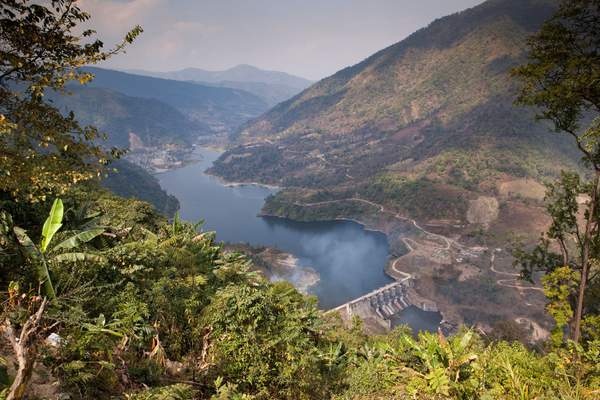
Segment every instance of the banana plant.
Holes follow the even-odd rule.
[[[451,387],[460,387],[460,384],[467,378],[471,364],[477,360],[477,355],[473,348],[473,331],[468,331],[463,334],[453,337],[449,342],[441,333],[435,334],[426,333],[420,334],[418,342],[409,337],[403,337],[403,341],[412,351],[414,356],[419,359],[422,366],[422,376],[427,383],[428,389],[434,394],[448,396]]]
[[[103,228],[90,229],[85,231],[79,232],[51,248],[50,245],[57,232],[61,229],[64,213],[64,207],[61,199],[56,199],[44,224],[42,230],[42,240],[38,247],[27,234],[25,230],[19,227],[13,228],[16,237],[20,244],[24,254],[37,265],[36,271],[38,280],[43,284],[45,295],[51,300],[55,299],[56,295],[52,281],[49,272],[48,266],[49,262],[80,261],[101,261],[103,258],[99,256],[87,253],[79,252],[72,252],[56,254],[57,250],[72,250],[92,240],[105,232]]]

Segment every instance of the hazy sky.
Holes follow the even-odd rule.
[[[138,68],[159,71],[196,67],[214,70],[225,69],[238,64],[251,64],[265,69],[280,70],[315,80],[325,77],[342,68],[359,62],[373,53],[400,40],[439,17],[480,4],[483,0],[80,0],[80,6],[92,14],[92,25],[107,45],[114,43],[136,24],[141,25],[145,31],[127,52],[100,66],[111,68]]]

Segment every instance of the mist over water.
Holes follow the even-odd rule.
[[[318,234],[307,237],[302,244],[304,254],[309,254],[316,264],[326,267],[318,269],[322,279],[313,289],[313,293],[322,299],[337,298],[333,305],[337,305],[371,291],[392,281],[383,272],[389,253],[386,238],[381,233],[365,232],[362,228],[358,229],[356,224],[349,222],[336,223],[335,228],[329,231],[323,230]],[[375,268],[379,268],[379,274]]]
[[[376,289],[392,281],[383,271],[389,257],[389,249],[386,237],[380,233],[365,230],[361,225],[348,221],[337,221],[304,223],[273,217],[257,217],[265,198],[273,192],[265,187],[247,186],[228,187],[204,172],[220,154],[215,151],[202,148],[196,151],[203,159],[198,163],[157,175],[162,187],[180,200],[182,218],[191,221],[206,220],[203,229],[217,232],[217,240],[235,243],[248,243],[252,245],[275,247],[295,256],[301,266],[311,267],[320,274],[320,281],[308,291],[319,298],[320,307],[324,309],[332,308]]]

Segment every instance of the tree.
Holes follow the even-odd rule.
[[[0,0],[0,195],[5,199],[32,202],[44,201],[49,194],[63,193],[73,184],[99,176],[104,166],[110,159],[119,155],[117,150],[106,151],[94,141],[100,136],[95,127],[81,127],[72,113],[65,116],[56,108],[44,101],[44,94],[48,89],[64,93],[66,84],[71,81],[88,82],[93,76],[81,70],[82,66],[96,63],[124,50],[125,45],[132,42],[142,30],[139,26],[130,31],[121,43],[111,50],[103,51],[103,42],[94,38],[94,30],[85,30],[80,36],[73,32],[91,17],[78,7],[75,0],[51,0],[42,3],[30,0]]]
[[[549,198],[549,210],[554,223],[545,236],[559,245],[562,264],[578,271],[579,281],[576,293],[571,337],[577,343],[581,336],[581,324],[585,309],[586,289],[597,276],[589,271],[600,261],[598,213],[600,194],[600,146],[598,140],[600,136],[600,34],[600,0],[563,0],[557,11],[529,41],[529,62],[515,69],[513,73],[523,84],[518,100],[519,104],[535,107],[538,112],[538,118],[550,121],[557,132],[571,136],[582,156],[584,164],[589,167],[592,177],[589,183],[577,183],[576,189],[569,177],[564,177]],[[577,202],[577,197],[583,194],[588,195],[588,200],[582,205]],[[581,212],[583,207],[584,223],[577,222],[577,217]],[[548,269],[548,265],[537,264],[541,268]],[[558,266],[552,265],[550,270]]]

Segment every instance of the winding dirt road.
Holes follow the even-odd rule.
[[[309,203],[303,203],[295,202],[292,204],[302,207],[313,207],[342,202],[358,202],[370,205],[376,208],[382,213],[390,215],[397,220],[408,221],[418,230],[428,236],[440,239],[446,243],[445,247],[433,248],[436,250],[450,250],[453,245],[464,254],[471,256],[477,256],[470,248],[463,245],[452,239],[446,237],[442,235],[430,232],[421,227],[414,219],[409,218],[388,210],[382,205],[365,199],[352,197],[352,198],[331,200]],[[499,271],[495,269],[494,263],[495,259],[495,252],[492,251],[490,270],[499,275],[511,276],[511,279],[499,279],[495,282],[501,286],[522,290],[530,290],[543,292],[542,288],[531,286],[525,286],[518,284],[520,274]],[[397,263],[403,257],[399,257],[392,262],[391,268],[394,272],[411,279],[412,275],[397,268]],[[407,239],[402,238],[403,242],[409,250],[409,252],[415,251]]]
[[[543,293],[543,289],[538,287],[532,286],[527,286],[519,285],[518,283],[520,279],[520,274],[501,271],[495,270],[495,251],[493,251],[491,256],[490,263],[490,270],[495,273],[500,275],[510,276],[514,278],[508,279],[500,279],[495,282],[501,286],[518,289],[519,290],[529,290],[538,291]]]
[[[457,242],[444,236],[430,232],[421,227],[415,220],[387,210],[383,205],[365,199],[357,198],[349,198],[347,199],[342,199],[332,200],[310,203],[303,203],[295,202],[292,204],[303,207],[313,207],[342,202],[348,202],[350,201],[363,203],[374,207],[378,209],[380,213],[391,215],[393,218],[404,221],[409,221],[416,228],[428,236],[435,237],[444,241],[446,246],[433,249],[440,250],[449,250],[453,245],[464,251],[465,247]],[[391,269],[395,272],[407,278],[412,278],[412,275],[399,269],[397,265],[398,261],[403,257],[398,257],[391,263]],[[411,245],[408,240],[402,238],[403,242],[409,250],[410,253],[415,250]]]

